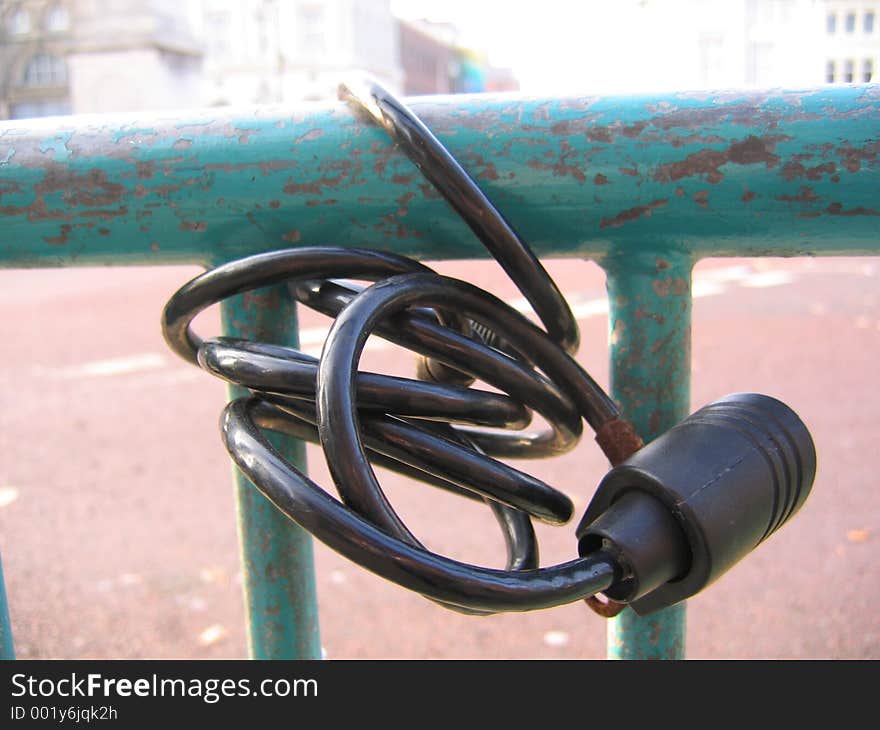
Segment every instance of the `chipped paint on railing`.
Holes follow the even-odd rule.
[[[698,256],[737,254],[797,255],[872,251],[880,174],[877,128],[880,94],[873,85],[775,93],[737,92],[669,95],[665,97],[589,98],[548,101],[485,96],[416,100],[412,104],[540,255],[601,256],[642,251],[648,233],[653,245],[687,250]],[[5,233],[0,240],[0,265],[62,265],[103,262],[160,263],[226,258],[293,243],[374,246],[425,256],[484,256],[477,242],[405,157],[386,142],[383,132],[359,121],[342,105],[317,105],[303,109],[209,110],[184,121],[167,117],[89,117],[0,123],[0,207]],[[841,219],[846,219],[846,236],[840,236]]]

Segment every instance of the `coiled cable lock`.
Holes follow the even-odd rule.
[[[491,294],[468,283],[440,275],[413,259],[381,251],[330,247],[306,247],[267,252],[232,261],[195,277],[172,296],[163,312],[163,333],[170,347],[182,357],[221,378],[250,390],[252,395],[230,402],[222,414],[221,431],[231,458],[259,490],[293,521],[359,565],[456,611],[479,614],[540,609],[584,599],[601,615],[613,616],[629,603],[661,588],[664,600],[641,603],[649,611],[686,597],[668,585],[703,586],[717,574],[686,580],[693,566],[704,566],[701,513],[684,514],[675,500],[663,500],[669,486],[628,488],[630,481],[596,492],[605,501],[599,514],[592,503],[578,531],[580,558],[541,569],[531,518],[558,525],[570,520],[574,507],[567,496],[539,480],[503,463],[499,458],[538,458],[567,452],[577,443],[585,420],[612,465],[621,465],[643,446],[614,403],[573,358],[579,339],[576,321],[566,301],[539,261],[469,176],[413,112],[374,81],[361,87],[343,86],[340,95],[386,131],[467,224],[519,288],[547,330],[541,328]],[[508,556],[504,570],[466,564],[428,551],[408,529],[386,499],[370,461],[465,497],[483,499],[495,514],[505,538]],[[198,312],[235,294],[284,282],[299,302],[334,318],[319,360],[290,347],[224,337],[202,340],[189,327]],[[796,460],[807,465],[799,472],[746,475],[772,496],[782,489],[807,497],[815,469],[815,454],[805,427],[785,405],[761,395],[746,419],[779,421],[778,409],[785,409],[787,433],[795,442]],[[321,444],[340,500],[336,500],[282,457],[265,438],[264,428]],[[419,380],[357,372],[361,351],[372,332],[420,355]],[[533,411],[548,423],[546,430],[526,431]],[[760,440],[744,439],[743,449],[766,449]],[[491,385],[501,393],[469,387],[476,379]],[[346,280],[376,282],[361,289]],[[635,489],[639,498],[617,498]]]

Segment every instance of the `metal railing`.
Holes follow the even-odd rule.
[[[610,310],[611,393],[646,440],[657,436],[688,414],[690,383],[691,269],[697,260],[710,256],[877,255],[880,177],[880,87],[869,85],[797,91],[700,93],[658,96],[545,99],[482,96],[413,100],[412,107],[478,182],[538,255],[594,258],[606,271]],[[76,117],[0,124],[0,265],[10,267],[96,265],[217,264],[245,255],[286,246],[332,244],[378,248],[430,259],[485,257],[485,250],[381,130],[363,125],[342,104],[298,109],[268,108],[247,112],[212,110],[188,116]],[[311,541],[238,474],[237,488],[250,651],[253,657],[317,657],[320,653]],[[609,623],[609,656],[625,658],[684,656],[685,607],[678,605],[642,619],[628,610]],[[296,343],[295,304],[281,286],[222,305],[223,331],[228,335]],[[0,580],[0,653],[12,656],[11,632]],[[301,444],[287,443],[288,456],[302,464]]]

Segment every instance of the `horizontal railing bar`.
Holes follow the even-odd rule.
[[[735,92],[548,100],[499,95],[412,99],[412,106],[456,156],[540,256],[566,255],[599,258],[673,248],[693,255],[818,255],[877,253],[880,179],[880,87],[848,86],[799,91]],[[0,122],[0,266],[62,266],[80,264],[154,264],[216,261],[283,246],[334,244],[382,248],[429,258],[468,258],[486,255],[477,241],[381,130],[355,117],[343,104],[248,110],[210,109],[182,117],[166,114],[59,118]]]

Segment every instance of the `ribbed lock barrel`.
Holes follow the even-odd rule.
[[[601,483],[577,531],[580,553],[587,554],[603,543],[617,550],[632,574],[607,592],[608,596],[629,603],[641,615],[683,600],[712,582],[774,532],[802,506],[811,489],[816,469],[815,447],[805,424],[786,404],[768,396],[750,393],[730,395],[703,407],[609,472]]]

